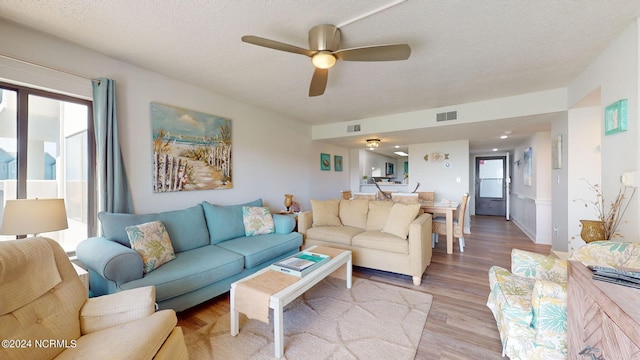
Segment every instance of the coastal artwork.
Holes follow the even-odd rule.
[[[228,189],[233,187],[232,177],[231,134],[231,120],[226,118],[185,109],[178,107],[151,102],[150,108],[153,142],[153,192],[167,192],[201,190]]]

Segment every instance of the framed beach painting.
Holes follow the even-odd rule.
[[[232,151],[231,120],[227,118],[154,102],[150,103],[150,111],[152,134],[153,192],[166,192],[200,190],[228,189],[233,187],[232,174]]]

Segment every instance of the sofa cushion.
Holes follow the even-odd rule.
[[[366,231],[355,236],[352,240],[352,246],[355,246],[369,249],[373,249],[396,253],[407,254],[409,253],[409,242],[394,235],[378,231]]]
[[[158,213],[158,220],[162,221],[169,234],[171,241],[176,252],[181,252],[209,245],[210,241],[203,209],[202,205],[199,204],[188,208],[179,210]]]
[[[243,221],[242,206],[253,206],[262,207],[262,199],[258,199],[244,204],[222,206],[211,204],[205,201],[202,204],[209,234],[211,244],[216,244],[227,240],[245,236],[245,230]]]
[[[176,253],[176,259],[164,265],[160,268],[146,275],[142,278],[121,285],[120,288],[123,290],[152,285],[156,285],[156,298],[158,302],[193,291],[242,272],[244,268],[244,257],[240,254],[227,250],[215,245],[208,245],[197,249]]]
[[[136,250],[142,257],[144,273],[149,273],[175,258],[175,253],[169,235],[161,221],[154,221],[152,222],[130,226],[125,228],[129,237],[132,249]]]
[[[537,280],[532,291],[532,304],[533,314],[532,327],[536,329],[536,343],[552,349],[566,351],[567,339],[567,284],[543,280]]]
[[[344,200],[340,200],[339,209],[339,217],[342,224],[345,225],[365,229],[367,221],[367,217],[369,206],[368,207],[369,200],[364,199],[346,200],[342,199]]]
[[[342,225],[339,216],[339,208],[340,200],[314,200],[310,200],[312,209],[313,221],[313,226],[338,226]]]
[[[102,235],[109,240],[116,241],[124,246],[131,247],[128,235],[125,229],[126,227],[158,220],[158,214],[138,214],[116,213],[103,212],[98,213],[98,219],[100,220],[102,228]]]
[[[274,258],[293,250],[298,250],[302,244],[302,235],[296,232],[285,235],[273,234],[267,234],[250,237],[242,237],[226,241],[218,244],[218,246],[235,253],[242,254],[245,258],[245,268],[252,268]]]
[[[313,239],[321,239],[324,241],[347,245],[351,245],[352,238],[356,235],[363,232],[364,229],[347,226],[322,226],[318,227],[314,227],[307,230],[307,237]]]
[[[210,244],[209,243],[209,233],[207,230],[202,205],[198,205],[184,209],[159,213],[141,214],[111,213],[99,212],[98,217],[102,225],[103,236],[109,240],[116,241],[123,245],[130,247],[130,243],[128,235],[125,229],[127,226],[131,226],[158,220],[163,223],[171,239],[175,252],[181,252]]]
[[[409,225],[414,221],[420,210],[420,204],[410,204],[394,203],[389,214],[387,221],[382,231],[399,237],[405,239],[407,238],[409,231]]]
[[[532,298],[532,292],[536,280],[532,278],[525,278],[511,274],[508,270],[498,266],[492,266],[489,271],[489,280],[492,298],[497,312],[500,312],[502,316],[510,322],[516,323],[528,327],[531,325],[533,319]]]
[[[269,208],[263,207],[258,207],[242,206],[243,222],[245,230],[245,236],[253,236],[274,233],[275,229],[274,221]]]
[[[366,230],[382,230],[385,225],[392,207],[394,203],[387,201],[369,201],[369,207],[367,221],[366,226]]]
[[[570,259],[579,261],[586,265],[594,265],[614,267],[622,267],[634,269],[640,269],[640,242],[624,242],[607,240],[605,241],[597,241],[591,242],[579,248],[571,255]]]

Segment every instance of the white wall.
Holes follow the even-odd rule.
[[[529,237],[536,243],[543,244],[551,244],[552,235],[551,212],[551,150],[550,133],[544,132],[533,135],[514,150],[513,162],[520,161],[520,165],[513,168],[513,173],[511,201],[511,220]],[[525,165],[524,160],[524,152],[527,147],[532,147],[531,170],[531,185],[525,185],[524,178]]]
[[[602,106],[599,116],[600,126],[603,127],[603,109],[608,105],[622,99],[628,99],[628,131],[610,135],[601,134],[601,183],[605,199],[613,200],[617,194],[620,187],[619,179],[624,172],[640,170],[640,158],[638,145],[640,138],[640,129],[638,125],[638,115],[639,105],[638,98],[640,78],[638,70],[639,66],[639,32],[638,19],[633,24],[614,40],[608,46],[568,88],[568,103],[572,106],[589,94],[599,88],[601,96],[600,102]],[[624,236],[624,241],[640,241],[640,196],[635,196],[629,207],[619,230]]]
[[[317,140],[328,139],[340,137],[352,137],[353,133],[347,131],[348,125],[361,124],[361,131],[358,135],[379,135],[380,133],[443,126],[436,121],[436,114],[441,112],[456,111],[458,116],[455,124],[467,124],[491,120],[543,114],[566,111],[567,107],[567,101],[566,88],[560,88],[532,93],[512,96],[471,103],[453,105],[446,107],[427,109],[404,113],[394,114],[350,121],[312,126],[312,139]]]
[[[563,251],[572,251],[584,245],[584,241],[580,237],[580,219],[597,219],[597,215],[593,207],[585,207],[585,200],[591,202],[595,201],[595,193],[589,189],[587,182],[598,185],[601,181],[601,155],[600,151],[601,129],[601,107],[596,106],[570,110],[568,121],[568,147],[569,167],[567,175],[567,181],[570,185],[567,194],[568,204],[567,223],[567,250],[557,249]]]
[[[419,182],[420,184],[419,191],[435,191],[435,200],[439,201],[444,199],[452,201],[460,201],[463,193],[469,192],[469,142],[465,140],[463,141],[458,141],[418,144],[413,144],[408,146],[409,158],[409,184],[408,189],[413,190]],[[448,154],[449,160],[435,161],[431,159],[431,157],[434,152],[438,152],[444,154]],[[425,161],[424,156],[428,154],[430,158],[430,161]],[[449,166],[445,166],[448,162]]]
[[[574,159],[567,154],[568,145],[568,141],[573,139],[573,134],[569,137],[568,117],[571,117],[571,110],[564,116],[557,119],[552,123],[551,135],[552,147],[556,147],[557,136],[561,136],[562,142],[559,152],[560,162],[561,167],[556,169],[551,169],[552,203],[552,250],[566,252],[568,245],[568,199],[568,191],[570,182],[568,180],[568,168],[574,164],[569,164],[569,159]]]
[[[91,78],[106,77],[116,80],[120,139],[125,165],[131,188],[135,212],[140,213],[177,209],[197,204],[204,200],[217,204],[231,204],[263,198],[265,204],[275,210],[284,208],[282,194],[291,193],[304,209],[309,209],[309,198],[337,198],[341,190],[348,186],[349,160],[347,149],[312,141],[310,125],[265,110],[114,59],[45,34],[0,21],[0,41],[3,53],[24,60]],[[233,172],[234,189],[164,193],[153,193],[151,175],[151,131],[149,105],[153,101],[217,115],[232,119]],[[88,79],[0,58],[0,80],[35,85],[45,89],[91,99],[91,85]],[[320,171],[320,152],[332,154],[332,171]],[[333,155],[342,155],[344,163],[343,172],[334,172]]]

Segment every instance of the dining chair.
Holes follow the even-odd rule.
[[[414,204],[419,202],[418,194],[416,193],[391,193],[392,201],[398,203],[410,204]]]
[[[435,196],[434,192],[417,192],[419,200],[424,201],[429,201],[433,202],[435,198]]]
[[[341,191],[342,199],[348,200],[352,198],[352,192],[349,190],[345,191]]]
[[[379,190],[377,194],[378,201],[379,200],[391,200],[391,198],[392,194],[397,192],[399,190],[385,190],[384,192],[380,190]]]
[[[464,252],[465,243],[464,240],[464,225],[465,215],[469,198],[469,193],[463,194],[459,209],[457,214],[457,218],[454,219],[453,230],[453,237],[458,238],[460,250],[460,252]],[[447,235],[446,220],[444,216],[438,216],[433,218],[432,223],[432,249],[438,241],[439,235]]]
[[[377,194],[375,193],[353,193],[353,199],[359,199],[376,200]]]

